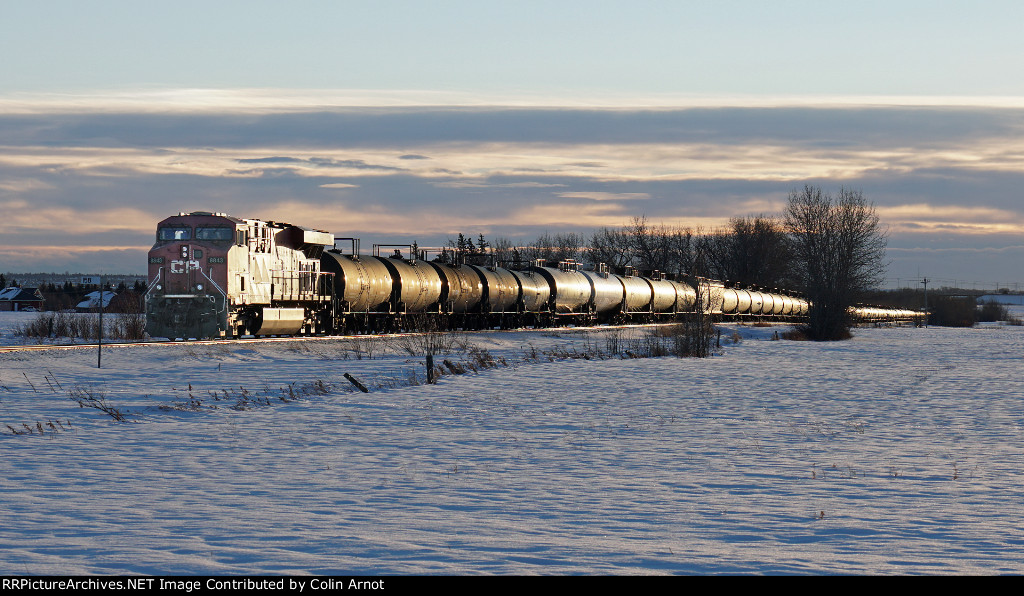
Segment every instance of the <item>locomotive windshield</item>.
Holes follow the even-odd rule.
[[[222,241],[231,241],[234,237],[234,229],[227,227],[200,227],[196,229],[196,240]]]
[[[158,240],[162,241],[191,240],[192,228],[185,226],[169,226],[167,227],[162,227],[158,229]]]

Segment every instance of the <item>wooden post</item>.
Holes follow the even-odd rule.
[[[354,377],[348,373],[344,373],[344,377],[360,390],[365,393],[369,392],[368,388]]]
[[[434,362],[432,354],[426,354],[427,380],[427,384],[434,384]]]

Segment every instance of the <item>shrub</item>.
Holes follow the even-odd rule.
[[[99,332],[99,317],[95,314],[56,312],[40,312],[34,319],[13,329],[14,335],[36,338],[74,338],[88,340],[97,340]],[[104,338],[114,339],[135,340],[144,339],[145,327],[145,315],[140,313],[117,313],[104,316]]]
[[[965,297],[937,296],[929,301],[929,324],[941,326],[960,327],[972,327],[978,320],[978,309],[973,298]]]
[[[1008,307],[993,300],[986,302],[978,308],[978,322],[985,322],[1008,321],[1010,316]]]
[[[780,337],[783,339],[793,341],[807,341],[810,339],[803,330],[802,327],[796,327],[792,329],[781,334]]]

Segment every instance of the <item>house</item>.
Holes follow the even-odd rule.
[[[109,309],[111,300],[116,296],[116,293],[111,291],[102,291],[102,304],[100,299],[101,293],[98,289],[85,295],[85,299],[79,303],[75,307],[78,312],[99,312],[101,305],[104,310]]]
[[[0,311],[42,311],[44,300],[38,288],[30,288],[11,287],[0,290]]]

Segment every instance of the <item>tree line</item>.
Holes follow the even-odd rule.
[[[43,298],[43,310],[50,311],[60,311],[73,309],[79,304],[86,299],[87,295],[100,289],[98,285],[78,285],[67,281],[62,284],[56,284],[51,282],[40,284],[38,288]],[[130,286],[123,282],[106,290],[116,294],[105,309],[109,312],[134,313],[142,313],[142,296],[147,288],[142,281],[136,281]]]

